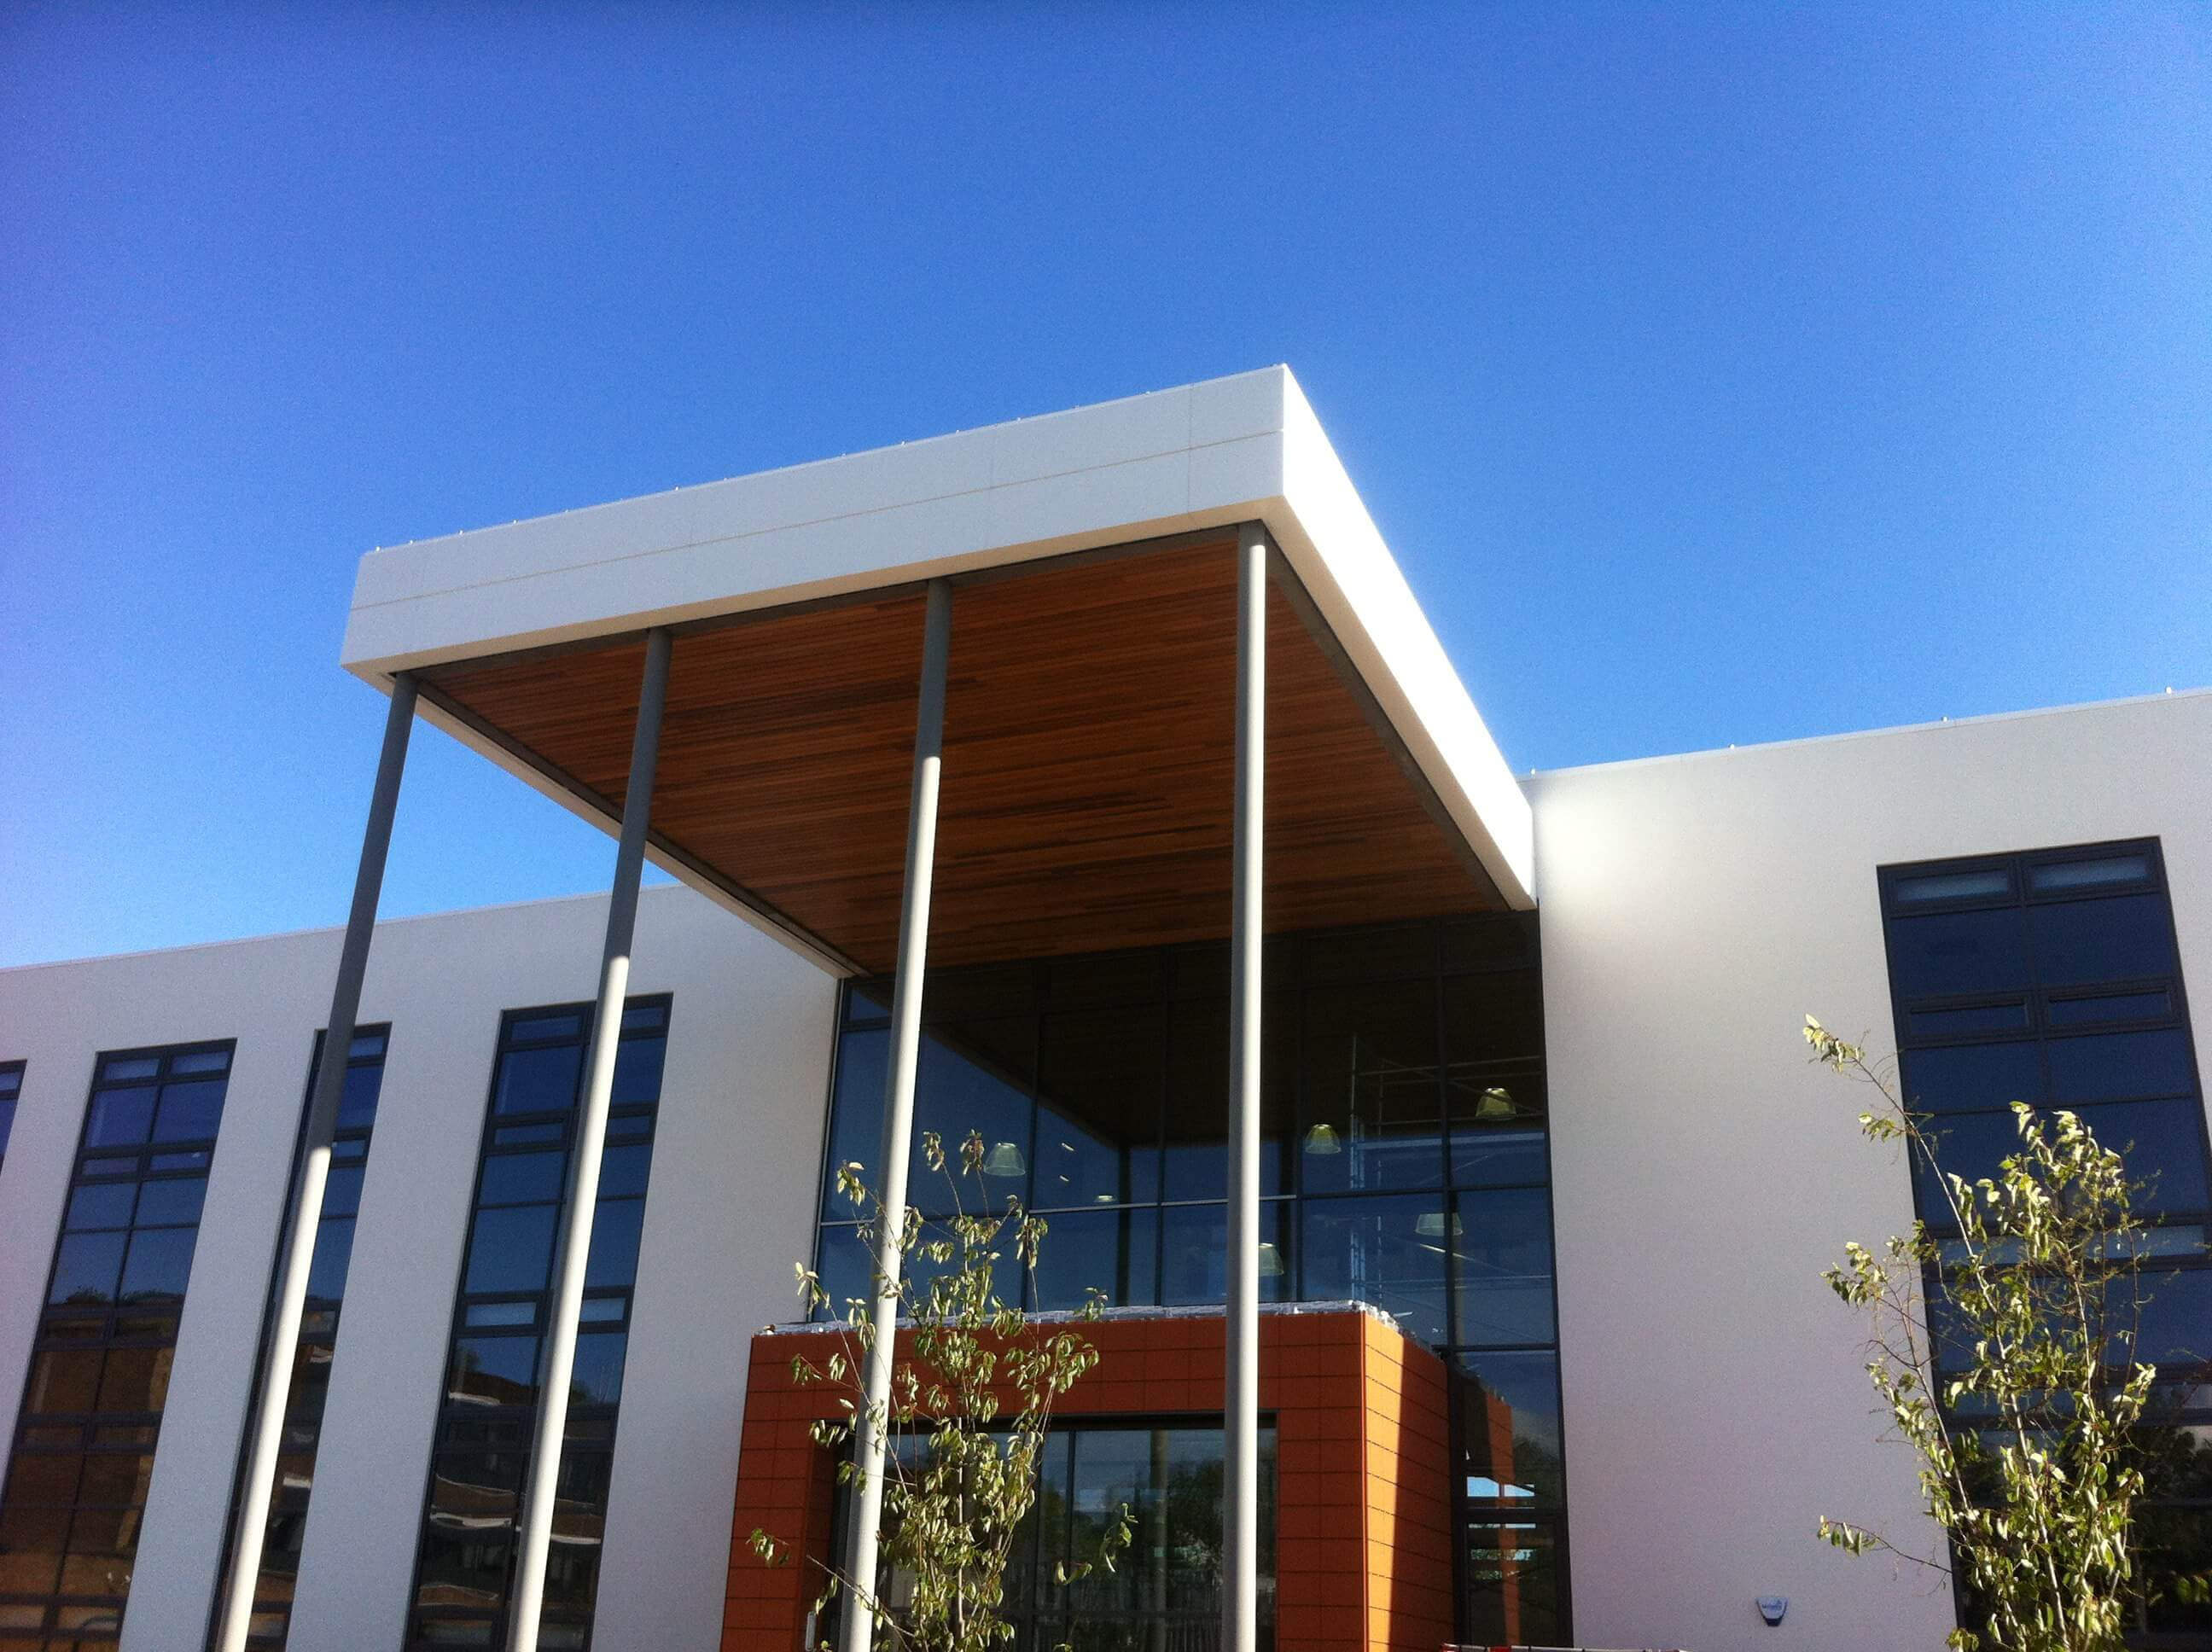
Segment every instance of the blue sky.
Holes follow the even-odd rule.
[[[383,705],[335,665],[356,561],[368,548],[1286,361],[1292,365],[1510,759],[1521,770],[2201,685],[2212,675],[2212,10],[2203,7],[1624,8],[9,8],[0,42],[0,963],[179,943],[342,921]],[[384,909],[412,912],[603,887],[612,845],[425,727],[410,764]]]

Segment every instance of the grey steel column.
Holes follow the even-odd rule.
[[[672,645],[665,629],[647,634],[645,661],[585,1082],[567,1180],[565,1219],[553,1260],[554,1294],[541,1373],[537,1434],[518,1529],[519,1545],[512,1599],[511,1652],[536,1652],[580,1314],[624,1005]]]
[[[404,671],[396,675],[315,1084],[308,1104],[304,1150],[283,1247],[282,1273],[270,1342],[265,1350],[230,1576],[216,1644],[218,1652],[240,1652],[248,1636],[289,1393],[289,1386],[331,1161],[332,1139],[346,1074],[416,698],[415,680]]]
[[[1261,890],[1264,780],[1264,704],[1267,535],[1259,523],[1246,523],[1239,531],[1235,786],[1231,964],[1231,1027],[1229,1111],[1229,1258],[1225,1339],[1223,1652],[1254,1652],[1256,1634],[1256,1558],[1258,1549],[1259,1254],[1262,965]]]
[[[877,1417],[887,1419],[895,1355],[898,1287],[902,1260],[898,1241],[906,1220],[909,1145],[931,898],[951,619],[951,587],[939,579],[927,586],[922,671],[919,693],[904,883],[892,1005],[892,1047],[878,1164],[881,1183],[872,1341],[865,1356],[863,1404],[856,1424],[854,1514],[846,1555],[839,1644],[842,1652],[871,1652],[874,1624],[862,1592],[872,1594],[876,1582],[885,1441]]]

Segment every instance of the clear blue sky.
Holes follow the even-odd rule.
[[[356,558],[368,548],[1287,361],[1294,367],[1512,763],[1522,769],[2154,691],[2212,681],[2212,7],[1389,8],[965,8],[428,6],[9,8],[0,44],[0,963],[173,944],[342,921],[383,705],[335,664]],[[404,913],[603,887],[612,846],[426,728],[409,773],[385,910]]]

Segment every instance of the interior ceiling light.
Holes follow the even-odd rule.
[[[1505,1088],[1486,1088],[1481,1094],[1476,1111],[1476,1119],[1485,1121],[1509,1120],[1516,1116],[1517,1109],[1509,1091]]]
[[[1419,1236],[1430,1238],[1444,1236],[1447,1231],[1446,1218],[1443,1212],[1431,1212],[1421,1214],[1417,1219],[1414,1230]],[[1449,1216],[1449,1232],[1454,1237],[1459,1237],[1464,1231],[1460,1216],[1455,1212]]]
[[[1273,1242],[1262,1242],[1258,1248],[1257,1260],[1259,1275],[1263,1278],[1281,1277],[1285,1272],[1284,1263],[1278,1247]]]
[[[1010,1141],[1003,1141],[995,1145],[983,1160],[981,1168],[984,1174],[995,1176],[1010,1177],[1024,1175],[1027,1168],[1024,1157],[1017,1145]]]
[[[1306,1154],[1318,1156],[1338,1155],[1343,1151],[1337,1133],[1326,1122],[1316,1124],[1310,1129],[1304,1140],[1304,1151]]]

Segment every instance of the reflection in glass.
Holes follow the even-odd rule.
[[[552,1206],[538,1206],[479,1212],[471,1239],[464,1288],[469,1294],[533,1291],[545,1288],[558,1210]]]
[[[2029,908],[2031,932],[2038,972],[2045,986],[2061,986],[2168,975],[2174,969],[2172,923],[2165,896],[2153,893],[2100,899],[2058,902]]]
[[[1206,999],[1176,1003],[1170,1013],[1167,1108],[1164,1131],[1163,1197],[1169,1201],[1218,1200],[1226,1195],[1229,1020],[1224,1001]],[[1286,993],[1273,995],[1263,1010],[1261,1085],[1261,1190],[1263,1199],[1291,1191],[1285,1147],[1293,1131],[1297,1043],[1295,998]]]
[[[1460,1354],[1451,1364],[1468,1499],[1529,1508],[1560,1506],[1564,1501],[1557,1356],[1547,1351]]]
[[[1474,1345],[1548,1343],[1553,1336],[1553,1294],[1551,1224],[1547,1193],[1540,1187],[1461,1193],[1455,1206],[1461,1230],[1452,1242],[1456,1281],[1457,1342]]]
[[[1301,1139],[1300,1187],[1307,1193],[1375,1188],[1424,1188],[1441,1186],[1446,1170],[1441,1140],[1436,988],[1433,981],[1418,981],[1382,986],[1322,989],[1306,994],[1304,1028],[1304,1128]]]
[[[1044,1017],[1036,1130],[1038,1160],[1032,1201],[1040,1211],[1099,1203],[1152,1202],[1158,1197],[1158,1150],[1164,1077],[1164,1004],[1120,1010],[1079,1011]]]
[[[1150,1427],[1072,1423],[1058,1424],[1046,1439],[1035,1503],[1018,1537],[1005,1578],[1006,1613],[1016,1626],[1015,1647],[1041,1649],[1060,1643],[1144,1652],[1215,1645],[1222,1615],[1223,1436],[1218,1427]],[[1273,1645],[1277,1489],[1275,1430],[1262,1426],[1259,1437],[1259,1644]],[[1125,1503],[1133,1517],[1132,1543],[1116,1564],[1062,1585],[1055,1569],[1095,1558],[1105,1533]],[[910,1585],[887,1571],[878,1584],[878,1597],[895,1603],[910,1594]],[[908,1436],[894,1442],[901,1455],[912,1456],[919,1443]],[[841,1493],[838,1516],[841,1530],[850,1504]]]
[[[1030,1154],[1030,1093],[1035,1072],[1035,1023],[1026,1019],[965,1022],[927,1029],[919,1058],[908,1199],[928,1216],[950,1216],[959,1207],[1000,1206],[1007,1195],[1027,1196]],[[988,1156],[980,1190],[975,1178],[957,1175],[958,1149],[970,1133],[981,1135]],[[922,1135],[930,1131],[940,1136],[949,1161],[945,1174],[933,1174],[926,1168],[920,1149]],[[872,1140],[858,1157],[866,1164],[874,1159],[878,1144]],[[872,1112],[879,1120],[882,1098],[879,1088]]]
[[[509,1051],[501,1060],[494,1109],[503,1115],[565,1110],[574,1103],[580,1072],[582,1046],[570,1045]]]
[[[1368,1303],[1389,1313],[1408,1335],[1433,1346],[1449,1342],[1445,1297],[1447,1259],[1451,1244],[1439,1200],[1434,1194],[1315,1200],[1304,1206],[1302,1252],[1306,1301],[1347,1300]]]
[[[1479,1643],[1555,1644],[1562,1638],[1562,1602],[1556,1528],[1552,1521],[1533,1520],[1477,1523],[1471,1521],[1466,1530],[1467,1610],[1462,1631]]]
[[[1160,1214],[1163,1226],[1162,1302],[1170,1306],[1218,1304],[1225,1300],[1228,1236],[1226,1205],[1166,1206]],[[1290,1300],[1295,1296],[1294,1276],[1286,1270],[1290,1252],[1287,1225],[1283,1216],[1287,1201],[1267,1200],[1261,1206],[1260,1231],[1263,1259],[1259,1293],[1262,1302]],[[1265,1248],[1271,1244],[1285,1266],[1271,1272],[1265,1265]]]
[[[1101,1291],[1107,1306],[1146,1305],[1157,1302],[1158,1213],[1152,1209],[1065,1212],[1044,1218],[1049,1230],[1040,1249],[1035,1277],[1035,1307],[1042,1311],[1083,1308],[1092,1287]]]
[[[2030,986],[2022,915],[2019,908],[2008,907],[1993,910],[1924,914],[1892,920],[1887,926],[1892,985],[1900,998],[1999,992]]]

